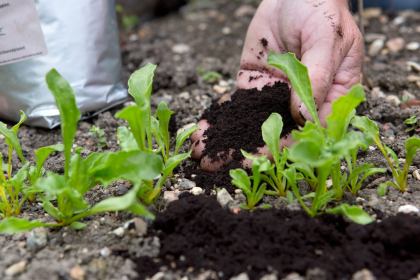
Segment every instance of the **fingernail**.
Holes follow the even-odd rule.
[[[300,112],[301,117],[307,121],[310,120],[308,121],[313,121],[311,116],[307,108],[303,102],[300,107],[299,114]]]

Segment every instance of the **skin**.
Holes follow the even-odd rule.
[[[241,69],[238,73],[237,80],[238,87],[243,89],[256,88],[261,89],[263,86],[273,84],[278,81],[290,83],[284,73],[278,69],[267,65],[267,54],[271,49],[280,54],[290,52],[295,53],[298,59],[308,67],[309,74],[321,124],[325,126],[325,119],[331,112],[331,104],[339,97],[346,94],[350,88],[360,82],[360,72],[363,56],[363,40],[359,30],[349,10],[347,0],[264,0],[260,5],[248,29],[241,59]],[[193,154],[193,159],[200,159],[205,146],[201,140],[205,139],[204,132],[210,125],[206,120],[202,120],[198,123],[199,129],[191,135]],[[292,116],[299,125],[303,125],[306,120],[312,120],[306,108],[292,88],[291,97],[291,107]],[[201,168],[206,171],[213,172],[226,162],[233,159],[228,155],[227,159],[213,162],[207,157],[201,158]],[[293,142],[290,134],[288,136],[280,140],[279,147],[290,146]],[[259,155],[267,154],[269,159],[271,155],[266,146],[259,149]],[[250,77],[255,75],[255,70],[261,71],[262,78],[249,81]],[[246,159],[243,164],[250,167],[251,161]],[[263,38],[267,41],[267,46],[265,46]]]

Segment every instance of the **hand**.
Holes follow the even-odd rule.
[[[299,60],[308,67],[309,74],[321,124],[325,126],[325,119],[331,112],[331,104],[339,97],[346,94],[351,87],[360,81],[360,72],[363,56],[363,39],[349,11],[348,0],[264,0],[258,9],[251,23],[247,33],[241,60],[241,69],[237,78],[238,88],[261,88],[266,85],[279,81],[290,83],[284,73],[278,69],[267,65],[267,54],[271,49],[278,53],[294,52]],[[312,120],[308,111],[292,88],[291,97],[291,108],[292,116],[299,125],[303,125],[306,120]],[[205,120],[200,120],[199,129],[191,136],[193,153],[192,157],[199,160],[206,145],[201,141],[195,146],[196,141],[204,139],[203,134],[209,125]],[[207,158],[201,159],[201,169],[208,171],[215,171],[225,162],[231,160],[230,156],[224,161],[212,162]],[[262,78],[249,81],[253,70],[259,70],[264,72]],[[281,139],[279,145],[281,150],[284,146],[290,146],[292,142],[290,135],[285,138]],[[260,148],[259,153],[271,156],[267,146]],[[245,160],[244,165],[250,165],[250,161]]]

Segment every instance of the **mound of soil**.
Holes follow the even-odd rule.
[[[187,274],[196,274],[204,269],[208,269],[216,271],[220,279],[228,279],[245,271],[251,279],[258,279],[265,274],[274,272],[283,277],[294,271],[304,275],[310,268],[319,268],[325,275],[324,279],[350,279],[355,272],[365,268],[370,269],[378,279],[408,280],[416,276],[420,266],[420,219],[403,213],[386,219],[381,222],[363,226],[345,221],[341,216],[331,215],[324,215],[311,219],[305,212],[270,209],[266,210],[257,210],[251,213],[244,211],[234,214],[222,208],[214,198],[202,196],[188,196],[170,204],[165,212],[157,215],[151,234],[159,237],[161,245],[160,253],[157,259],[143,258],[137,259],[139,279],[144,279],[148,276],[152,276],[164,267],[183,271]]]
[[[296,124],[290,112],[290,89],[286,83],[277,82],[272,86],[264,86],[260,92],[257,88],[247,90],[243,89],[238,89],[232,96],[231,101],[227,101],[221,104],[213,103],[210,108],[205,110],[201,117],[213,125],[203,133],[208,138],[202,141],[206,144],[206,148],[203,153],[203,157],[208,155],[212,161],[216,161],[221,158],[226,157],[230,149],[234,149],[233,156],[234,160],[241,161],[245,159],[239,149],[242,149],[250,153],[257,153],[257,148],[265,145],[262,137],[261,126],[272,113],[278,113],[282,116],[284,125],[281,136],[283,137],[296,128]]]

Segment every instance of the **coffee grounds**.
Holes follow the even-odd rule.
[[[217,161],[221,158],[224,159],[228,154],[230,149],[234,149],[233,156],[234,160],[241,161],[245,159],[239,149],[243,149],[249,153],[257,153],[257,148],[265,145],[262,136],[261,126],[273,112],[281,115],[283,119],[283,130],[281,136],[284,137],[297,127],[290,111],[290,89],[286,83],[277,82],[272,86],[266,86],[260,91],[256,88],[246,90],[244,89],[238,89],[232,96],[231,101],[227,101],[221,104],[213,103],[210,108],[205,110],[201,117],[213,125],[203,133],[208,138],[202,141],[207,144],[202,157],[209,155],[211,161]]]
[[[266,210],[244,211],[234,214],[222,208],[215,198],[201,195],[187,197],[170,203],[166,211],[158,214],[149,232],[149,236],[158,236],[161,244],[159,256],[155,259],[145,257],[135,260],[140,279],[152,276],[165,266],[168,270],[175,265],[175,270],[184,271],[185,275],[196,275],[203,269],[216,271],[222,280],[246,272],[250,279],[259,279],[264,275],[276,271],[279,279],[294,271],[304,276],[310,268],[320,268],[326,275],[319,279],[349,279],[356,272],[367,267],[379,279],[407,280],[416,277],[420,267],[420,218],[402,213],[379,222],[363,226],[345,221],[341,215],[322,215],[312,219],[304,212],[272,209]]]
[[[234,194],[234,193],[237,188],[231,184],[232,179],[229,173],[231,169],[235,169],[239,168],[243,169],[241,162],[235,161],[230,161],[230,162],[223,164],[216,172],[210,173],[203,171],[199,168],[188,166],[184,167],[184,177],[191,180],[195,182],[197,186],[202,188],[205,192],[206,195],[210,195],[212,190],[216,190],[217,187],[221,189],[225,188],[230,194]],[[245,169],[250,176],[252,172],[250,169]],[[193,179],[192,175],[196,175]]]

